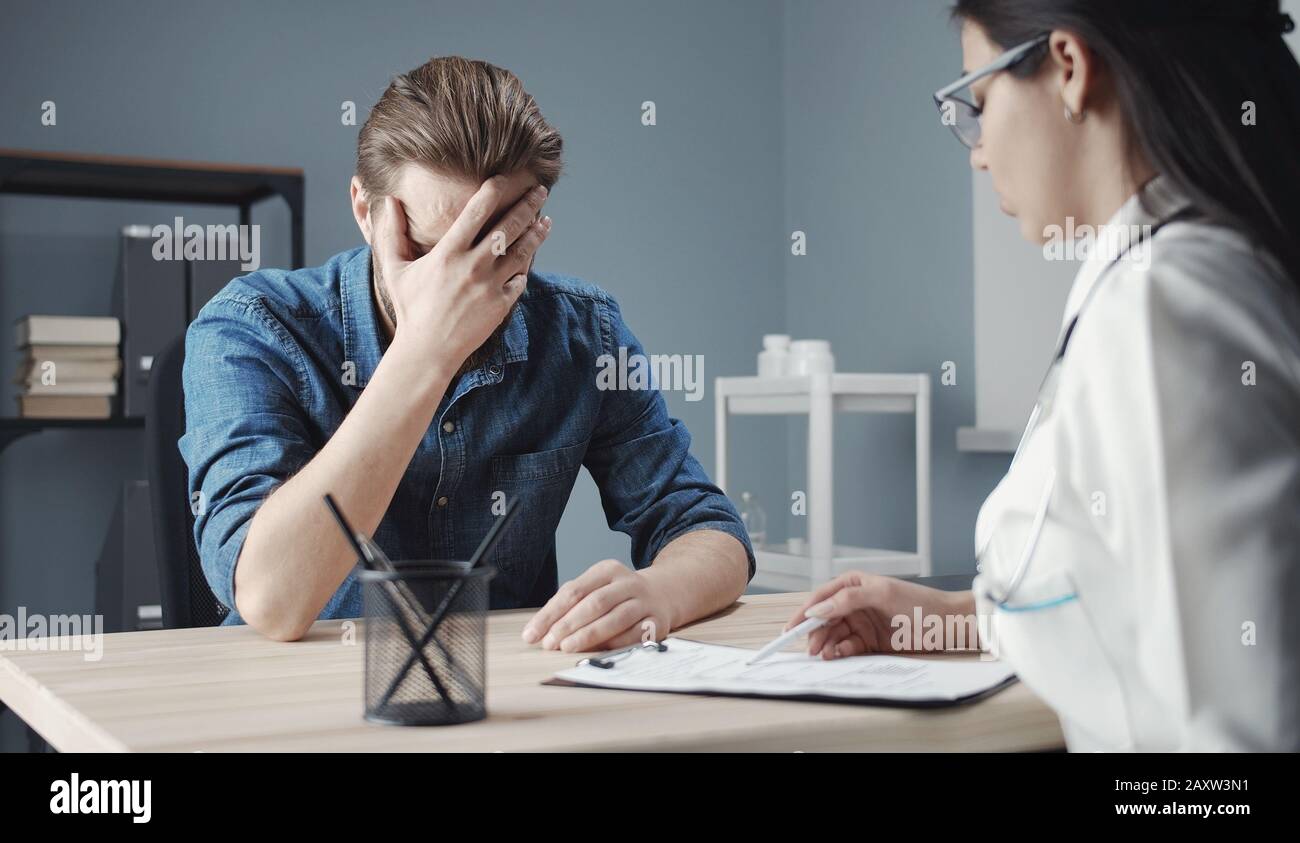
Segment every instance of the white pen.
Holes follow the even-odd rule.
[[[779,650],[789,642],[824,625],[828,622],[822,618],[808,618],[795,627],[779,636],[763,648],[751,659],[745,663],[751,665],[769,656]]]

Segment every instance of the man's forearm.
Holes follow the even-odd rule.
[[[734,537],[718,530],[700,529],[679,536],[664,547],[649,567],[639,573],[651,579],[664,594],[671,613],[671,625],[674,629],[727,607],[743,594],[748,582],[749,562],[744,545]]]
[[[417,447],[430,424],[454,371],[417,348],[403,345],[399,337],[390,346],[358,400],[327,444],[305,467],[273,493],[255,514],[238,560],[235,576],[235,606],[248,623],[270,637],[285,640],[300,639],[355,563],[355,554],[321,499],[330,492],[355,528],[372,534],[384,515]]]

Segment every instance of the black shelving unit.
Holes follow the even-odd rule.
[[[140,417],[115,417],[104,419],[56,419],[0,417],[0,453],[10,444],[23,436],[49,429],[69,429],[74,430],[97,429],[141,429],[144,425],[144,419]]]
[[[293,269],[304,264],[303,208],[304,204],[304,177],[301,169],[137,158],[131,157],[53,153],[30,150],[0,149],[0,194],[10,194],[74,198],[112,199],[239,207],[240,225],[250,225],[253,204],[279,196],[288,206],[291,216],[291,250]],[[79,419],[23,419],[0,416],[0,452],[21,436],[47,429],[116,429],[143,428],[142,418]]]
[[[293,269],[304,265],[304,179],[302,169],[46,152],[30,150],[0,149],[0,193],[35,196],[152,201],[180,204],[238,206],[240,225],[250,225],[253,204],[278,196],[287,203],[291,217],[291,252]],[[0,453],[20,437],[46,430],[144,429],[144,419],[136,417],[112,417],[105,419],[43,419],[0,416]],[[29,730],[32,749],[43,748],[43,741]]]

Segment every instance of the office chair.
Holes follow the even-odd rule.
[[[219,625],[229,612],[216,598],[207,583],[193,539],[194,514],[191,509],[188,487],[187,469],[176,444],[186,428],[182,374],[184,356],[184,338],[183,334],[166,347],[155,359],[150,372],[150,385],[146,419],[146,454],[160,582],[164,628],[184,628]]]

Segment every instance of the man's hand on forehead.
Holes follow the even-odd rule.
[[[517,234],[507,220],[507,216],[513,216],[527,201],[531,192],[539,186],[536,179],[531,178],[525,183],[506,190],[508,177],[495,175],[494,179],[498,179],[504,191],[500,202],[488,222],[479,233],[475,240],[475,245],[501,231],[501,236],[510,238],[504,245],[509,245]],[[525,223],[530,224],[540,221],[542,217],[540,203]],[[493,253],[500,254],[501,250],[497,249]]]
[[[463,197],[447,192],[441,192],[427,201],[417,204],[395,196],[405,215],[407,236],[417,256],[425,254],[436,245],[469,205],[473,196]],[[517,227],[507,220],[519,206],[530,198],[530,194],[539,184],[534,177],[515,185],[509,184],[510,176],[497,175],[486,180],[477,190],[489,187],[500,192],[500,197],[489,219],[475,235],[472,243],[474,247],[496,234],[499,242],[494,244],[493,253],[500,256],[518,235]],[[540,204],[527,221],[531,224],[542,220]]]
[[[387,208],[375,218],[373,244],[385,291],[392,304],[393,344],[415,345],[421,355],[443,356],[453,372],[494,332],[526,288],[528,272],[535,253],[550,232],[550,217],[536,221],[548,191],[536,186],[514,202],[513,189],[506,193],[501,180],[490,179],[477,190],[427,253],[419,254],[418,234],[408,230],[421,224],[419,213],[394,195],[382,198]],[[507,246],[499,251],[492,248],[492,241],[475,243],[475,236],[500,215],[492,230]],[[507,213],[498,215],[503,204],[509,205]]]

